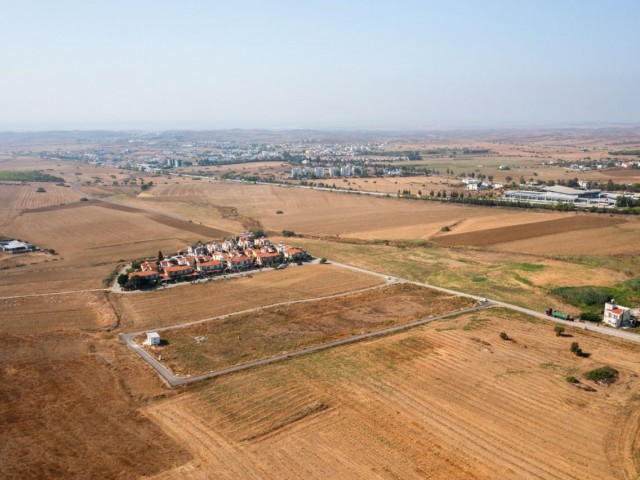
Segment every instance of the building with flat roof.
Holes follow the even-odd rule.
[[[578,189],[562,186],[547,186],[534,190],[514,190],[506,191],[502,196],[502,200],[517,202],[542,203],[570,203],[587,206],[591,205],[608,206],[611,202],[607,195],[596,189],[588,190]]]

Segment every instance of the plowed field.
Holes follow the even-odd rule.
[[[185,478],[318,478],[360,478],[519,479],[523,478],[566,479],[634,479],[639,465],[637,447],[640,404],[634,394],[640,386],[637,358],[640,348],[580,332],[571,332],[572,338],[554,336],[552,323],[534,321],[501,311],[487,311],[433,324],[401,334],[231,375],[197,386],[187,395],[154,404],[145,411],[167,434],[190,451],[194,460],[157,475],[154,479]],[[619,380],[609,388],[594,384],[583,378],[583,372],[606,363],[621,371]],[[586,393],[566,382],[565,375],[574,375],[597,390]],[[569,352],[570,343],[577,340],[591,358],[579,358]],[[514,341],[506,342],[498,337],[505,330]]]

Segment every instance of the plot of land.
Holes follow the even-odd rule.
[[[255,273],[252,278],[238,278],[231,280],[220,279],[206,284],[188,285],[170,289],[126,295],[113,295],[114,300],[122,313],[123,327],[130,331],[146,328],[155,328],[200,320],[247,309],[289,301],[320,297],[372,287],[384,283],[381,278],[327,265],[305,265],[301,267],[293,267],[282,270]],[[187,294],[189,301],[184,301]]]
[[[400,284],[346,296],[307,303],[275,307],[188,327],[162,331],[162,335],[169,345],[150,348],[162,356],[162,362],[178,375],[202,373],[236,364],[331,341],[342,338],[453,311],[474,305],[472,300],[443,294],[411,284]]]
[[[160,474],[153,478],[201,478],[202,471],[216,472],[217,478],[279,477],[294,478],[401,478],[494,479],[547,478],[574,479],[633,478],[639,465],[637,445],[640,408],[635,393],[640,386],[637,358],[640,348],[573,331],[572,338],[554,337],[552,323],[538,322],[501,311],[486,311],[434,323],[408,332],[228,376],[196,387],[191,393],[150,406],[145,412],[172,438],[189,449],[195,460]],[[595,385],[597,392],[583,392],[565,381],[567,374],[583,378],[582,373],[605,363],[621,372],[619,381],[608,389]],[[593,356],[581,359],[569,353],[570,342],[577,341]],[[515,341],[507,343],[498,337],[505,330]]]
[[[60,330],[91,330],[99,328],[105,328],[117,325],[117,318],[104,292],[83,292],[69,294],[8,298],[0,299],[0,310],[2,314],[2,320],[0,324],[0,332],[23,333],[30,333]]]
[[[147,401],[151,396],[164,393],[156,378],[146,379],[144,370],[125,356],[118,357],[114,350],[102,341],[89,336],[54,333],[45,335],[0,335],[0,456],[2,479],[9,480],[60,478],[85,479],[89,478],[122,479],[151,475],[188,461],[191,456],[164,435],[159,427],[140,414],[138,409],[145,402],[134,400],[142,388],[145,392],[142,397]]]

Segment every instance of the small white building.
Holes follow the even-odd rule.
[[[605,303],[603,321],[610,326],[617,328],[623,327],[631,325],[631,309],[616,304],[612,298],[611,302]]]
[[[155,345],[159,345],[161,344],[161,340],[160,335],[156,332],[149,332],[145,335],[147,335],[147,339],[145,343],[150,346]]]

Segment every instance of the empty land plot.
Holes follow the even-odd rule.
[[[139,404],[130,395],[129,382],[141,383],[154,393],[160,390],[144,379],[144,371],[137,370],[131,375],[121,376],[125,365],[129,368],[126,358],[114,365],[102,355],[101,343],[89,336],[80,334],[74,335],[58,332],[44,335],[17,335],[7,334],[0,336],[0,467],[3,479],[50,478],[110,478],[135,478],[156,473],[189,460],[190,456],[161,432],[160,428],[139,413]]]
[[[247,313],[184,328],[165,330],[162,335],[169,345],[151,348],[162,354],[162,362],[178,375],[202,373],[257,359],[304,348],[351,336],[450,312],[473,305],[473,300],[444,294],[412,284],[399,284],[346,296],[321,300],[312,303],[296,304],[269,308],[256,312]],[[194,337],[201,337],[199,342]]]
[[[195,460],[157,475],[155,479],[200,478],[204,472],[215,471],[217,478],[277,477],[296,478],[402,478],[493,479],[547,478],[574,479],[633,478],[637,471],[638,452],[637,447],[640,406],[634,393],[640,386],[637,358],[639,347],[572,330],[573,338],[554,336],[552,324],[498,310],[487,310],[429,324],[406,332],[220,378],[193,387],[189,394],[152,404],[145,412],[172,438],[189,449]],[[620,371],[619,381],[606,388],[593,384],[597,392],[579,390],[564,379],[573,374],[587,384],[582,373],[604,363]],[[573,340],[593,355],[587,359],[577,357],[568,350]],[[515,341],[501,341],[499,332],[506,331]]]
[[[37,296],[28,296],[0,299],[0,310],[2,314],[2,320],[0,324],[0,332],[21,333],[29,333],[62,330],[91,330],[117,325],[117,318],[104,292],[82,292],[66,294]]]
[[[378,277],[360,273],[328,265],[304,265],[283,270],[255,273],[252,278],[238,278],[227,280],[222,279],[204,284],[188,285],[157,291],[113,296],[122,314],[123,327],[130,330],[148,328],[156,328],[190,322],[252,308],[284,302],[320,297],[381,285],[384,281]]]

